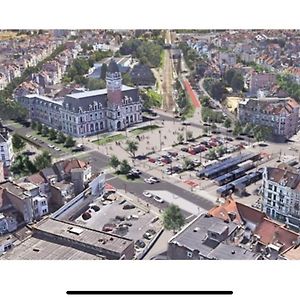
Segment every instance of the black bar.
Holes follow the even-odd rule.
[[[69,295],[232,295],[234,291],[227,290],[229,291],[67,291],[66,293]]]

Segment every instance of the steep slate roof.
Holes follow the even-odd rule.
[[[108,64],[107,72],[110,73],[114,73],[119,72],[119,68],[115,60],[112,58],[110,61],[109,66]]]
[[[98,106],[100,104],[103,108],[107,108],[107,89],[102,89],[100,90],[88,91],[66,95],[63,105],[64,109],[68,105],[69,109],[75,112],[79,112],[79,106],[84,111],[90,111],[90,105],[94,106],[95,102]],[[122,84],[122,96],[124,97],[126,96],[132,99],[133,102],[139,102],[138,89],[136,88],[126,86]]]

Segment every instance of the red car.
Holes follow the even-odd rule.
[[[156,161],[156,159],[154,158],[149,158],[148,161],[152,163],[155,163]]]

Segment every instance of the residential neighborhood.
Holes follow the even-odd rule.
[[[0,260],[300,260],[300,35],[300,30],[189,30],[185,29],[101,30],[0,30]]]

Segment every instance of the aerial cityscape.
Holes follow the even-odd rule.
[[[0,30],[0,260],[300,260],[300,30],[101,30]]]

